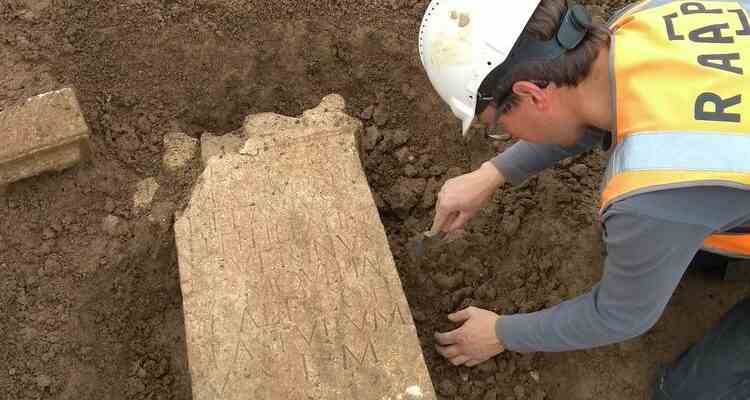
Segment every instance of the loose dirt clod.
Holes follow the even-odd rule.
[[[172,223],[173,211],[184,209],[201,166],[185,175],[172,176],[161,170],[165,132],[181,132],[201,140],[203,160],[213,133],[240,132],[235,141],[244,143],[243,120],[247,114],[270,112],[293,116],[317,105],[323,95],[337,91],[348,101],[347,113],[369,118],[366,124],[373,125],[374,104],[386,104],[388,117],[379,134],[396,128],[408,132],[408,141],[400,146],[382,137],[360,155],[406,294],[432,380],[462,385],[462,399],[513,399],[513,387],[531,383],[530,371],[540,372],[539,392],[527,392],[551,400],[586,399],[630,400],[648,398],[650,371],[676,357],[748,289],[717,280],[710,273],[688,272],[654,331],[625,345],[564,354],[538,355],[522,368],[522,356],[509,351],[497,357],[498,372],[490,377],[477,368],[455,368],[434,350],[433,333],[455,328],[444,315],[455,310],[451,290],[445,290],[433,279],[439,274],[457,282],[456,290],[472,287],[475,292],[456,300],[502,314],[539,310],[587,291],[602,275],[601,235],[590,228],[596,219],[597,187],[602,171],[602,154],[597,151],[568,159],[515,187],[504,186],[466,228],[469,240],[443,246],[417,269],[406,252],[409,237],[431,225],[436,194],[446,180],[471,171],[513,143],[512,139],[489,143],[477,135],[467,143],[460,138],[458,121],[434,91],[421,66],[415,36],[428,1],[362,1],[152,0],[48,1],[0,0],[0,110],[6,111],[25,99],[70,85],[75,87],[81,111],[90,129],[92,162],[14,182],[0,198],[0,305],[0,397],[19,399],[143,400],[156,399],[185,400],[191,398],[181,293]],[[427,183],[409,212],[397,212],[384,200],[406,172],[409,163]],[[137,213],[132,203],[139,181],[153,177],[160,186],[147,209]],[[469,255],[481,260],[483,271],[480,281],[467,285],[458,267]],[[110,214],[127,224],[130,235],[111,237],[103,232],[101,222]],[[621,0],[586,1],[603,18],[628,2]],[[52,384],[42,389],[34,381],[42,373],[52,378]],[[158,360],[167,362],[162,376],[147,366]],[[582,178],[568,169],[578,163],[590,169]],[[230,144],[218,149],[219,157],[240,147]],[[400,148],[408,149],[415,160],[402,161]],[[143,379],[135,373],[134,364],[148,372]],[[43,239],[47,226],[55,238]],[[58,220],[63,229],[51,227]],[[465,371],[466,383],[457,371]]]
[[[445,379],[438,384],[438,390],[441,395],[446,396],[454,396],[458,391],[458,389],[454,382],[451,381],[451,380]]]
[[[373,112],[372,117],[375,123],[378,127],[382,127],[387,123],[389,118],[389,114],[387,110],[385,105],[381,104],[377,105]]]
[[[114,237],[119,236],[123,233],[123,222],[118,217],[113,215],[108,215],[102,222],[102,227],[103,231],[109,235]]]
[[[375,148],[377,144],[382,138],[382,134],[378,128],[373,126],[367,128],[364,136],[363,145],[365,151],[371,151]]]

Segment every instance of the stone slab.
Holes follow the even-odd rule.
[[[73,89],[66,88],[33,97],[18,105],[0,112],[0,186],[49,171],[58,171],[72,166],[89,156],[89,131]]]
[[[204,133],[201,137],[201,161],[204,168],[212,158],[216,157],[220,158],[227,154],[236,153],[243,147],[245,141],[244,134],[242,136],[233,133],[229,133],[221,136],[217,136],[209,133]]]
[[[298,119],[271,114],[252,115],[246,121],[247,140],[240,152],[211,158],[192,195],[189,206],[177,219],[175,226],[193,396],[195,400],[220,399],[307,400],[311,399],[408,400],[435,398],[412,319],[388,243],[358,157],[355,137],[362,129],[360,122],[344,114],[344,100],[333,94]]]

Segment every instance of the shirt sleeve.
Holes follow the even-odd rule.
[[[567,147],[548,144],[537,144],[524,141],[519,141],[491,160],[493,164],[503,175],[508,183],[514,185],[518,184],[528,177],[553,165],[557,162],[565,158],[579,154],[591,149],[601,139],[601,135],[592,131],[588,131],[577,144]]]
[[[602,280],[587,293],[543,311],[500,317],[496,325],[496,332],[508,350],[519,352],[555,352],[591,348],[626,340],[644,333],[656,323],[693,257],[701,247],[704,238],[712,232],[711,227],[661,219],[627,210],[614,208],[605,213],[606,236],[605,241],[608,254],[605,260]]]

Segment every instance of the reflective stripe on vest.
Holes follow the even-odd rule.
[[[601,212],[614,201],[642,193],[672,188],[707,185],[731,187],[750,190],[750,54],[750,1],[675,1],[653,0],[640,3],[626,11],[611,24],[613,39],[611,48],[614,102],[614,146],[605,177],[601,201]],[[750,257],[750,234],[714,234],[704,244],[706,249],[726,255]]]

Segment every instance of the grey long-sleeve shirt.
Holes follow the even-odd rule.
[[[719,187],[692,187],[640,194],[615,203],[602,215],[606,233],[604,240],[608,254],[604,262],[603,278],[587,293],[539,312],[502,316],[496,324],[496,333],[508,349],[516,352],[563,351],[590,348],[618,342],[640,335],[652,327],[660,316],[687,267],[707,236],[716,231],[724,231],[750,222],[750,191]],[[520,141],[492,160],[493,164],[503,173],[509,183],[516,184],[562,159],[585,151],[602,139],[602,132],[588,132],[577,145],[567,148],[551,145],[541,145]]]

